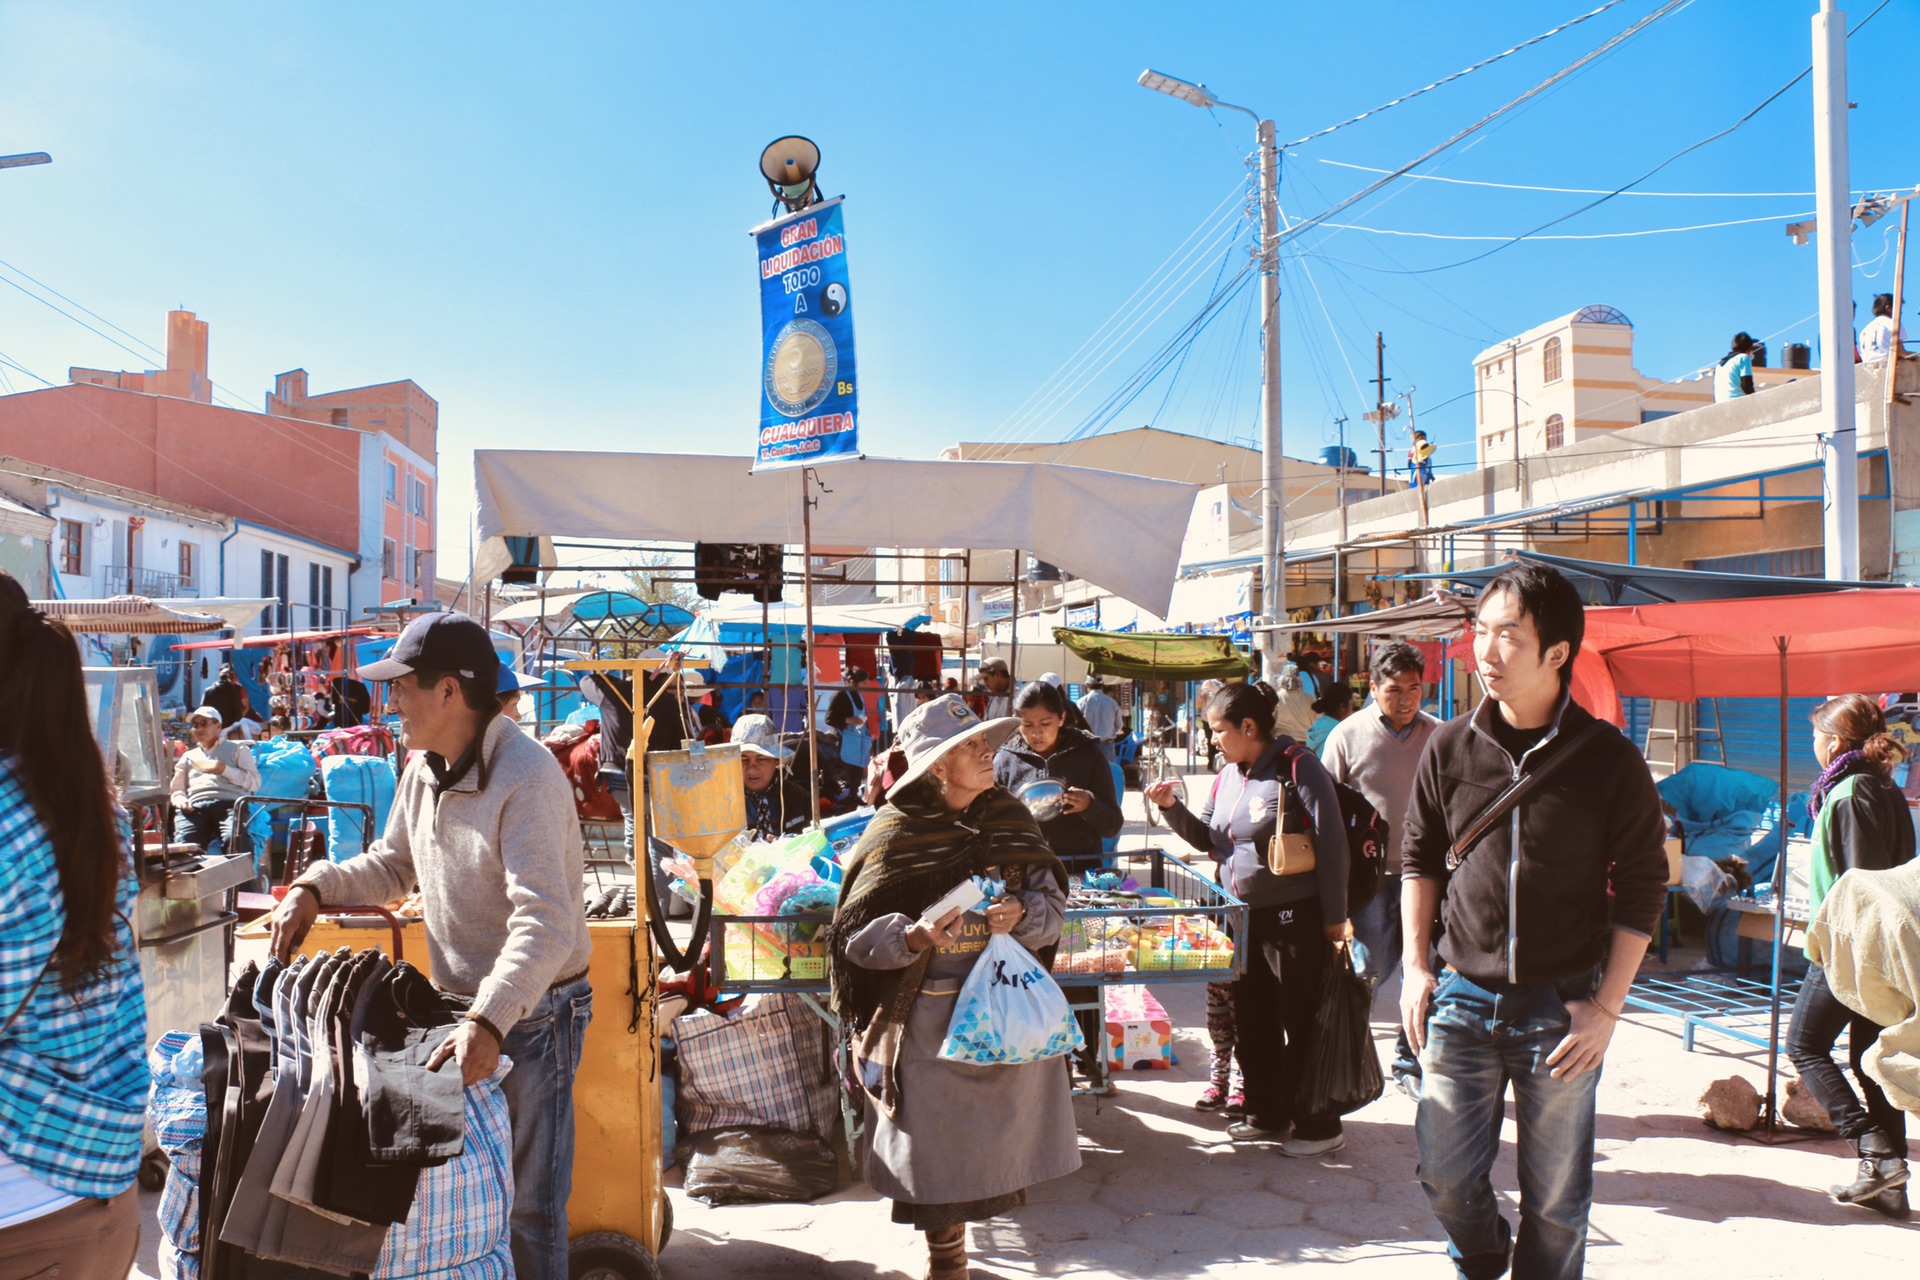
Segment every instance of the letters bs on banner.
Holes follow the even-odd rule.
[[[808,464],[858,455],[857,394],[851,298],[844,243],[841,199],[835,198],[765,224],[755,230],[760,268],[763,339],[761,415],[754,469]]]

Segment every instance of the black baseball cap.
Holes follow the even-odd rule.
[[[496,683],[500,664],[486,629],[470,617],[448,611],[419,616],[407,625],[386,658],[358,669],[361,680],[389,681],[418,669],[455,674],[464,678],[481,680],[490,690]]]

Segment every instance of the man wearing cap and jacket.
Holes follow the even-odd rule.
[[[173,840],[178,843],[200,845],[210,857],[223,853],[228,821],[237,801],[258,791],[261,779],[249,748],[241,742],[223,737],[223,718],[219,710],[209,705],[197,708],[190,716],[190,731],[194,745],[179,758],[169,787],[175,812]]]
[[[516,1275],[533,1280],[566,1280],[568,1273],[567,1209],[574,1152],[573,1079],[591,1012],[590,943],[582,904],[583,848],[571,786],[552,754],[498,713],[498,660],[483,627],[465,616],[443,613],[419,617],[404,630],[388,659],[360,669],[363,679],[387,682],[387,701],[398,709],[412,757],[401,777],[384,837],[356,859],[308,868],[272,916],[272,953],[290,959],[322,907],[393,900],[418,885],[423,897],[431,973],[465,1017],[427,1063],[431,1070],[453,1060],[468,1086],[493,1076],[503,1054],[514,1064],[503,1082],[514,1134],[512,1246]]]

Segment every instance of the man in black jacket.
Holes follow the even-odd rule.
[[[1403,1023],[1421,1059],[1425,1081],[1417,1121],[1421,1179],[1463,1280],[1491,1280],[1506,1273],[1557,1280],[1581,1275],[1591,1198],[1595,1103],[1600,1063],[1665,901],[1664,819],[1650,773],[1631,743],[1570,700],[1570,676],[1585,628],[1582,601],[1573,586],[1548,567],[1516,564],[1487,585],[1474,624],[1475,657],[1489,697],[1473,712],[1436,729],[1419,765],[1403,835]],[[1521,1213],[1517,1239],[1498,1209],[1490,1180],[1509,1081],[1517,1104]],[[1503,791],[1570,754],[1471,845],[1456,845]],[[1436,914],[1445,917],[1438,977],[1429,954]]]

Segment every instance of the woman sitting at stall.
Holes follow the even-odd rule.
[[[1064,922],[1066,873],[1026,808],[994,783],[994,751],[1017,727],[1011,717],[981,723],[958,696],[943,696],[921,707],[902,723],[897,744],[909,765],[849,859],[839,904],[829,930],[833,1004],[851,1038],[854,1063],[866,1095],[869,1132],[865,1170],[868,1184],[896,1201],[892,1219],[926,1233],[932,1280],[964,1280],[968,1273],[964,1224],[994,1217],[1025,1203],[1027,1186],[1074,1172],[1081,1163],[1067,1079],[1056,1062],[982,1066],[938,1058],[961,986],[992,934],[1008,934],[1048,963]],[[926,920],[923,914],[971,874],[1004,880],[1007,890],[984,910]]]
[[[123,1280],[135,1262],[141,1227],[135,1184],[148,1084],[142,978],[130,917],[136,890],[100,751],[93,739],[78,647],[68,629],[31,609],[24,591],[13,578],[0,572],[0,1020],[0,1224],[0,1277],[58,1275],[66,1280]]]
[[[1202,812],[1195,816],[1179,799],[1172,779],[1153,786],[1145,798],[1162,809],[1173,832],[1220,861],[1234,893],[1248,904],[1248,937],[1236,940],[1248,957],[1246,971],[1235,983],[1234,1010],[1245,1095],[1245,1119],[1227,1130],[1236,1140],[1279,1141],[1283,1155],[1306,1157],[1331,1153],[1345,1144],[1338,1115],[1294,1114],[1294,1095],[1312,1043],[1323,981],[1334,955],[1333,944],[1351,938],[1346,899],[1348,872],[1345,830],[1333,782],[1316,757],[1274,729],[1275,698],[1256,686],[1236,683],[1213,697],[1204,712],[1227,765]],[[1315,869],[1281,876],[1269,870],[1270,845],[1286,829],[1313,838]]]
[[[1809,919],[1815,914],[1834,883],[1853,870],[1887,870],[1913,860],[1916,838],[1905,797],[1888,775],[1904,752],[1887,733],[1883,713],[1871,698],[1853,693],[1823,702],[1812,714],[1814,751],[1824,770],[1808,798],[1814,825],[1809,867]],[[1908,1216],[1905,1117],[1863,1067],[1863,1057],[1884,1028],[1852,1012],[1835,997],[1819,964],[1809,964],[1795,1005],[1786,1050],[1804,1084],[1826,1110],[1840,1136],[1853,1144],[1859,1161],[1859,1176],[1852,1185],[1831,1187],[1832,1198],[1898,1218]],[[1831,1055],[1842,1030],[1849,1035],[1851,1068],[1865,1099],[1855,1093]]]
[[[786,834],[804,829],[812,822],[810,793],[806,784],[791,776],[786,766],[795,753],[783,744],[770,716],[751,713],[742,715],[731,729],[731,742],[740,748],[747,820],[746,835],[759,840],[779,840]]]

